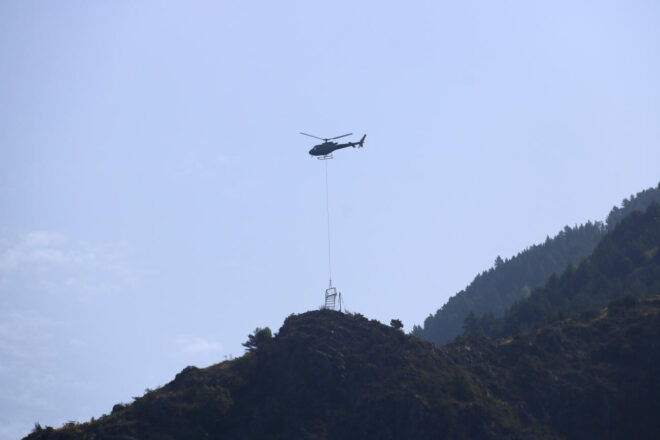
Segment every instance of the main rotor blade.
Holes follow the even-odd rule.
[[[309,134],[301,132],[300,133],[300,134],[315,138],[321,140],[327,141],[329,139],[322,138]]]
[[[354,133],[349,133],[347,134],[331,138],[327,139],[330,140],[338,139],[340,138],[352,135]]]

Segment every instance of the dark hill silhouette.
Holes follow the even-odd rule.
[[[505,311],[515,303],[528,296],[532,290],[545,284],[552,274],[558,274],[564,271],[568,265],[573,265],[592,252],[603,237],[610,231],[625,217],[635,211],[644,211],[653,202],[660,203],[660,182],[657,187],[644,190],[623,201],[620,208],[615,206],[610,212],[605,223],[591,222],[571,228],[567,226],[553,238],[546,238],[544,243],[531,246],[510,259],[503,260],[498,256],[492,268],[477,275],[465,289],[453,296],[434,314],[427,317],[422,327],[414,326],[412,334],[442,345],[462,333],[465,319],[472,313],[476,318],[490,313],[495,318],[503,316]]]
[[[147,393],[128,405],[116,405],[111,414],[89,423],[67,425],[59,429],[37,427],[26,439],[342,439],[513,439],[656,438],[660,430],[660,379],[656,371],[660,358],[660,297],[619,300],[592,316],[566,319],[504,341],[472,336],[441,347],[363,317],[324,310],[289,316],[277,335],[240,358],[201,369],[187,367],[169,384]]]

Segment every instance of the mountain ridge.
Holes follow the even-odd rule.
[[[481,333],[496,337],[506,336],[550,321],[555,318],[578,312],[604,307],[608,302],[625,295],[643,296],[660,292],[660,204],[652,203],[644,213],[636,211],[620,221],[617,226],[605,235],[592,254],[583,258],[579,264],[568,267],[560,276],[552,275],[547,284],[533,291],[530,296],[514,304],[503,317],[496,319],[490,314],[477,318],[470,314],[465,323],[466,332]]]
[[[433,314],[428,315],[422,326],[414,325],[412,334],[439,344],[444,344],[462,333],[465,320],[472,312],[478,319],[489,312],[496,318],[503,316],[507,309],[517,302],[527,297],[533,289],[540,287],[554,274],[559,274],[569,265],[573,265],[592,252],[603,237],[615,228],[620,221],[632,212],[645,210],[652,203],[660,203],[660,182],[658,185],[641,191],[623,200],[620,207],[614,206],[606,218],[606,222],[589,222],[572,228],[567,226],[552,238],[548,236],[545,242],[528,247],[513,257],[503,260],[498,256],[493,267],[478,274],[468,286],[454,295]]]

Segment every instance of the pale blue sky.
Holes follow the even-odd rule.
[[[0,4],[0,414],[0,439],[16,439],[38,422],[57,426],[68,420],[84,421],[111,411],[112,405],[165,383],[188,364],[203,366],[243,353],[240,344],[257,325],[278,329],[286,315],[319,307],[327,281],[323,163],[307,156],[313,140],[299,135],[299,130],[324,136],[368,133],[364,150],[341,150],[330,165],[335,280],[349,309],[384,322],[400,317],[409,331],[492,263],[497,255],[508,257],[558,231],[565,225],[600,219],[625,196],[658,183],[660,176],[660,6],[655,1],[450,2],[173,2],[5,1]]]

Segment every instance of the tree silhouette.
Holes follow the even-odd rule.
[[[248,340],[241,344],[246,348],[246,352],[250,352],[258,348],[266,342],[272,339],[272,335],[271,331],[268,327],[262,328],[257,327],[253,334],[248,335]]]

